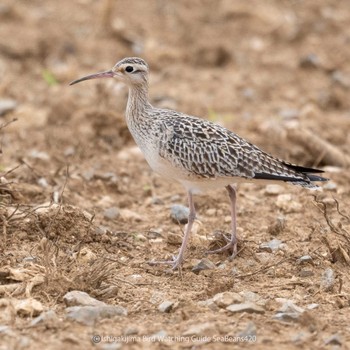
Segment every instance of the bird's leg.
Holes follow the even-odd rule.
[[[225,187],[227,189],[229,196],[231,204],[231,228],[232,232],[231,234],[231,238],[227,244],[223,247],[215,250],[209,251],[208,252],[209,254],[220,253],[227,250],[232,249],[232,253],[231,258],[235,257],[237,253],[237,246],[236,225],[236,191],[235,187],[229,185]]]
[[[192,192],[189,189],[188,194],[188,198],[190,213],[189,211],[188,223],[187,223],[184,235],[178,256],[172,260],[168,261],[154,261],[150,262],[151,265],[156,264],[169,264],[173,265],[172,268],[174,270],[178,268],[182,263],[184,259],[184,255],[190,235],[194,220],[195,220],[196,215]]]

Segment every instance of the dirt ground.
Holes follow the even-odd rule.
[[[233,347],[327,349],[350,348],[350,278],[350,213],[349,153],[350,139],[350,4],[347,0],[194,1],[138,0],[21,1],[5,0],[0,3],[0,108],[1,139],[0,228],[0,349],[46,349],[79,348],[117,349],[165,348],[222,349]],[[150,98],[155,106],[175,109],[220,123],[274,155],[301,165],[320,167],[331,180],[316,192],[292,186],[273,187],[258,183],[240,185],[238,199],[239,255],[231,262],[226,254],[205,256],[207,250],[222,243],[222,233],[230,231],[229,202],[224,190],[195,197],[198,219],[182,270],[170,273],[165,266],[149,266],[148,260],[169,258],[179,250],[183,227],[170,219],[170,207],[175,204],[187,204],[184,188],[153,174],[129,134],[123,117],[128,90],[116,81],[92,81],[69,87],[69,82],[86,74],[108,69],[125,56],[142,56],[151,67]],[[127,309],[127,315],[101,319],[91,325],[69,319],[63,296],[73,290],[83,291],[109,305],[119,305]],[[264,312],[232,312],[205,301],[224,291],[251,295]],[[191,269],[207,256],[217,267],[195,273]],[[294,305],[296,316],[276,317],[285,303]],[[34,318],[52,309],[56,317],[36,322]],[[161,312],[158,307],[164,300],[174,303],[170,312]],[[278,249],[265,248],[273,238],[282,242]],[[17,305],[22,301],[30,303],[28,309],[22,310]],[[4,100],[16,103],[5,111]],[[92,337],[96,335],[102,337],[95,344]]]

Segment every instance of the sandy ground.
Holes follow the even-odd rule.
[[[350,217],[349,150],[350,110],[350,3],[346,1],[224,1],[125,1],[18,1],[4,0],[0,5],[0,114],[1,121],[0,292],[0,349],[77,348],[117,349],[166,348],[221,349],[235,347],[301,349],[345,349],[350,347],[349,309]],[[69,87],[68,82],[83,75],[111,68],[115,62],[126,56],[142,56],[151,67],[150,98],[155,106],[172,108],[218,122],[276,156],[301,165],[320,167],[331,180],[316,192],[291,186],[273,187],[262,184],[241,184],[238,197],[239,255],[231,262],[226,254],[205,256],[206,250],[222,245],[222,234],[230,231],[229,202],[224,190],[195,197],[198,217],[183,269],[170,274],[164,266],[150,266],[147,261],[172,257],[179,249],[184,226],[170,220],[170,207],[175,204],[187,204],[183,188],[152,173],[128,132],[123,116],[128,91],[116,81],[91,82]],[[91,322],[91,314],[78,321],[70,318],[64,297],[68,291],[83,291],[110,306],[119,305],[127,310],[127,315],[105,316]],[[232,304],[253,303],[253,309],[234,312],[226,309],[230,302],[223,297],[240,299]],[[195,273],[191,270],[206,256],[216,267]],[[172,308],[163,313],[158,307],[167,300]],[[273,239],[278,247],[267,246]]]

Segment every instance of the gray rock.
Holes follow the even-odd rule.
[[[305,255],[303,256],[298,259],[297,260],[297,264],[303,264],[308,263],[313,261],[312,257],[308,255]]]
[[[341,346],[342,345],[342,341],[340,336],[339,334],[335,334],[333,335],[327,339],[325,340],[325,344],[328,345],[337,345]]]
[[[202,307],[207,307],[213,311],[218,311],[219,309],[219,308],[212,298],[202,301],[199,301],[197,304]]]
[[[274,239],[268,242],[265,242],[261,244],[260,243],[259,249],[263,251],[266,251],[271,253],[281,248],[282,242],[283,241],[276,239]]]
[[[293,312],[277,312],[272,318],[279,321],[286,322],[296,322],[299,320],[300,314],[301,313]]]
[[[273,317],[273,319],[275,319],[279,321],[290,322],[296,322],[298,321],[300,316],[304,311],[304,309],[298,306],[291,300],[283,298],[276,298],[276,302],[277,301],[283,304],[282,305],[281,307],[278,311]]]
[[[174,223],[186,224],[188,221],[189,212],[189,208],[186,207],[182,205],[176,204],[175,204],[171,206],[171,211],[170,215]]]
[[[127,316],[127,310],[120,306],[115,306],[110,305],[106,306],[75,306],[66,308],[67,318],[71,319],[83,324],[90,326],[94,325],[98,320],[108,318],[112,318],[116,316]]]
[[[244,330],[243,330],[237,334],[238,337],[243,338],[247,337],[247,338],[252,340],[253,338],[251,337],[256,337],[257,335],[257,331],[256,326],[253,322],[249,322]]]
[[[249,302],[245,302],[247,303],[236,304],[232,304],[225,309],[233,313],[239,313],[243,312],[252,313],[259,313],[261,314],[265,312],[265,311],[262,307],[255,304],[255,303]]]
[[[115,220],[120,214],[120,212],[118,208],[116,207],[113,207],[106,209],[103,214],[105,218],[111,220]]]
[[[228,292],[224,292],[216,294],[213,298],[213,300],[217,306],[221,308],[225,308],[233,304],[242,303],[243,299],[241,295],[237,293],[226,291]]]
[[[52,310],[48,310],[48,311],[41,313],[38,317],[34,318],[31,322],[31,326],[34,326],[40,324],[45,324],[46,327],[52,327],[56,325],[59,321],[59,320],[56,313]]]
[[[176,302],[166,300],[164,301],[158,306],[158,310],[163,313],[169,313],[172,309],[175,303]]]
[[[9,112],[13,110],[17,107],[17,103],[15,100],[9,99],[4,99],[0,100],[0,116],[4,115]]]
[[[203,258],[199,263],[192,268],[192,272],[197,273],[198,273],[203,270],[214,269],[216,268],[216,265],[208,259],[207,258]]]
[[[300,113],[301,112],[295,109],[291,109],[285,108],[287,109],[281,109],[279,112],[280,117],[282,117],[284,119],[297,119],[299,117]]]
[[[349,89],[350,87],[350,76],[345,74],[342,71],[336,70],[332,73],[332,80],[337,83],[341,86],[347,89]]]
[[[73,291],[66,293],[63,297],[63,299],[65,303],[68,307],[73,306],[106,306],[106,304],[94,298],[90,297],[87,293],[80,291]]]
[[[33,298],[29,298],[21,300],[16,300],[14,304],[16,312],[19,316],[23,316],[24,317],[29,316],[34,317],[32,316],[37,316],[43,312],[43,306],[41,302]]]
[[[333,182],[328,182],[323,186],[322,186],[324,190],[331,191],[332,191],[336,192],[337,188],[337,184]]]
[[[321,277],[320,285],[321,289],[325,291],[329,291],[333,288],[335,281],[335,274],[332,268],[327,268],[323,273]]]
[[[318,56],[315,54],[311,53],[301,58],[299,63],[300,67],[305,68],[316,68],[320,67],[320,60]]]

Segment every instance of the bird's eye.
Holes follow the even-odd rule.
[[[130,73],[133,72],[133,67],[131,66],[127,66],[125,69],[125,71]]]

